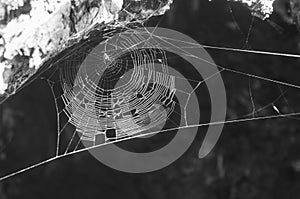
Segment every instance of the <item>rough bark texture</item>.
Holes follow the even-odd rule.
[[[100,32],[105,28],[110,27],[121,27],[133,20],[145,20],[151,16],[162,15],[169,9],[173,0],[0,0],[0,102],[4,99],[13,94],[33,75],[46,63],[60,56],[63,51],[72,47],[89,38],[92,31],[97,30]],[[300,0],[231,0],[243,3],[251,10],[252,14],[262,19],[269,18],[279,1],[280,7],[288,7],[281,9],[286,19],[291,23],[296,23],[300,28]]]
[[[295,23],[299,29],[300,25],[300,0],[231,0],[233,1],[240,2],[247,6],[250,10],[252,14],[253,15],[264,20],[268,18],[273,12],[274,11],[281,15],[284,21],[288,23]]]
[[[231,0],[234,1],[240,2],[246,5],[251,11],[252,15],[253,15],[259,18],[264,19],[268,18],[272,13],[273,12],[273,8],[272,4],[273,4],[275,0]]]
[[[101,30],[108,27],[114,28],[121,27],[128,24],[133,20],[144,20],[152,16],[164,14],[170,7],[172,0],[72,0],[0,0],[0,100],[6,98],[10,95],[14,94],[20,87],[46,63],[50,60],[56,57],[65,50],[90,37],[90,33],[95,30]]]

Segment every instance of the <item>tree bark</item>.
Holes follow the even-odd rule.
[[[71,48],[84,40],[88,40],[94,30],[101,33],[105,29],[121,27],[128,24],[133,20],[146,20],[151,16],[162,15],[169,9],[173,0],[50,0],[0,0],[0,102],[16,92],[25,83],[45,65],[60,55],[64,51]]]

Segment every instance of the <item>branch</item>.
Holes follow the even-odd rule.
[[[83,40],[87,40],[90,36],[92,31],[97,30],[102,31],[106,26],[123,27],[128,24],[133,20],[146,20],[150,17],[164,14],[170,7],[172,0],[53,0],[49,1],[45,0],[0,0],[0,99],[5,99],[14,93],[35,74],[41,67],[54,58],[59,56],[65,50],[71,48]]]

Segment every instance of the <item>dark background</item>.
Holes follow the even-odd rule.
[[[299,120],[295,118],[274,119],[226,124],[218,144],[206,158],[198,159],[197,155],[206,127],[199,129],[199,135],[190,148],[178,161],[159,171],[145,174],[128,174],[113,170],[101,164],[86,152],[58,160],[0,182],[0,198],[4,199],[23,198],[21,199],[72,198],[177,198],[192,199],[197,198],[216,199],[279,198],[292,199],[300,197],[300,147]],[[299,54],[299,33],[295,25],[287,22],[288,15],[279,7],[269,20],[263,21],[257,18],[253,18],[249,10],[241,4],[219,0],[211,2],[203,0],[174,0],[175,2],[165,16],[152,18],[147,24],[170,28],[186,34],[202,44],[215,46]],[[1,105],[0,144],[0,172],[1,176],[41,161],[53,156],[55,152],[57,127],[55,106],[52,94],[46,81],[38,79]],[[299,89],[228,72],[222,73],[228,97],[228,119],[241,118],[243,114],[252,113],[252,102],[255,102],[256,109],[266,106],[263,110],[250,116],[269,116],[278,114],[273,105],[282,113],[299,112]],[[283,57],[207,49],[216,63],[224,67],[294,84],[300,86],[299,73],[299,59]],[[204,113],[208,111],[209,106],[204,99],[201,108]],[[284,96],[275,101],[284,92]]]

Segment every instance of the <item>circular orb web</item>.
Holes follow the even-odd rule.
[[[83,94],[83,98],[72,103],[72,121],[79,134],[87,134],[93,137],[93,149],[88,150],[97,160],[110,167],[120,171],[135,173],[142,173],[154,171],[165,167],[179,158],[191,145],[197,133],[197,126],[200,120],[200,111],[197,97],[194,91],[196,88],[192,86],[187,78],[178,71],[167,65],[167,60],[164,56],[165,51],[173,53],[188,61],[198,72],[205,81],[211,98],[211,121],[224,121],[226,112],[226,95],[224,85],[220,73],[208,53],[195,41],[186,35],[172,30],[157,28],[143,28],[125,31],[114,36],[96,47],[86,58],[79,69],[75,82],[80,82],[80,86],[73,87],[73,95]],[[144,153],[136,153],[124,150],[113,144],[96,147],[96,146],[130,136],[134,136],[165,123],[174,110],[175,102],[174,97],[175,95],[181,108],[177,135],[166,145],[155,151]],[[201,158],[209,153],[219,138],[223,125],[210,126],[199,153]],[[84,147],[92,147],[84,142],[83,141]],[[157,133],[165,130],[160,130],[152,133]]]

